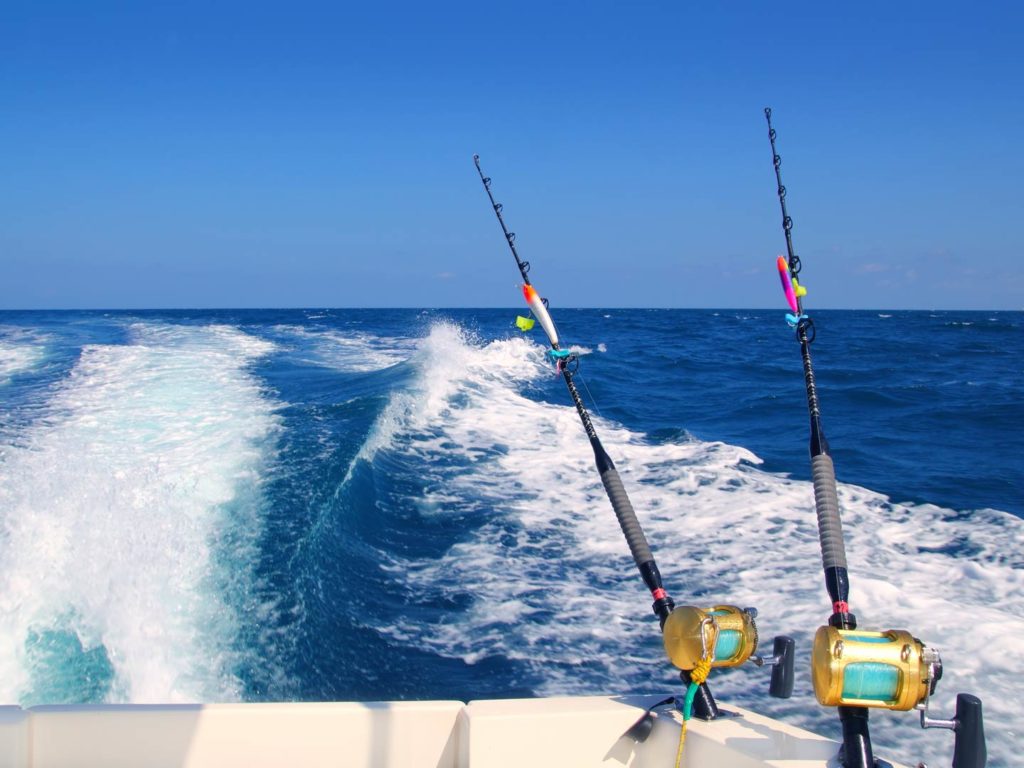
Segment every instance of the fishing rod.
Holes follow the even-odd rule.
[[[833,460],[823,426],[810,349],[816,335],[813,320],[804,312],[803,299],[808,293],[798,276],[803,266],[792,245],[793,222],[786,207],[786,190],[781,177],[781,159],[776,147],[776,132],[771,122],[772,109],[765,108],[787,251],[787,257],[777,256],[777,268],[790,312],[785,319],[795,330],[800,346],[810,424],[809,448],[819,537],[826,588],[833,607],[828,623],[816,631],[812,653],[812,677],[815,694],[820,704],[837,707],[844,737],[839,759],[843,768],[872,768],[883,763],[874,759],[869,730],[869,707],[904,711],[920,709],[922,728],[945,728],[955,731],[953,768],[983,768],[987,759],[980,699],[970,694],[958,694],[954,719],[940,720],[927,717],[928,703],[943,672],[939,651],[928,647],[904,629],[873,632],[860,630],[848,603],[850,586]]]
[[[614,463],[604,448],[575,384],[574,377],[578,369],[578,356],[563,348],[545,299],[540,298],[529,277],[530,264],[521,258],[515,245],[516,235],[508,229],[502,214],[503,206],[495,200],[491,187],[491,179],[483,174],[478,155],[474,155],[474,163],[522,278],[523,295],[534,317],[544,330],[550,344],[548,354],[563,378],[593,450],[597,470],[642,579],[654,599],[652,609],[659,619],[667,655],[680,672],[687,691],[683,705],[684,723],[692,712],[701,719],[710,720],[719,716],[720,712],[705,680],[711,667],[733,667],[750,660],[758,666],[772,666],[771,694],[786,699],[793,689],[793,642],[791,638],[776,637],[772,656],[764,657],[754,655],[758,642],[754,609],[720,605],[705,609],[688,606],[677,607],[665,588],[652,552]],[[631,731],[641,741],[649,731],[651,707]],[[533,322],[519,317],[516,325],[528,331]]]

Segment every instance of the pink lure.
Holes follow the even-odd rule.
[[[799,308],[797,298],[794,291],[792,278],[789,269],[787,261],[784,256],[777,256],[777,264],[782,285],[788,303],[794,315],[799,314]]]

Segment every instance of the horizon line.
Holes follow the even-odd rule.
[[[370,311],[394,311],[398,310],[415,311],[514,311],[521,312],[524,308],[520,306],[415,306],[411,305],[377,306],[361,306],[347,305],[329,306],[317,305],[295,306],[196,306],[114,307],[46,307],[42,308],[8,307],[0,308],[0,312],[157,312],[161,311],[184,312],[211,311],[306,311],[311,310]],[[600,305],[582,306],[559,306],[558,311],[575,310],[683,311],[775,311],[784,312],[786,308],[774,307],[740,307],[618,306]],[[1024,312],[1024,307],[1017,309],[1005,309],[985,307],[969,308],[957,308],[935,307],[931,308],[871,307],[818,307],[813,312],[836,312],[841,311],[866,312]]]

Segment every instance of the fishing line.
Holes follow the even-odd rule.
[[[596,399],[592,394],[586,381],[579,369],[577,368],[575,375],[580,381],[586,393],[587,397],[592,404],[592,408],[600,418],[604,418],[596,401]]]

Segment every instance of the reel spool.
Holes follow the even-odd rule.
[[[816,632],[812,653],[813,687],[819,703],[826,706],[847,705],[905,711],[925,705],[941,674],[941,662],[938,652],[925,646],[905,630],[890,630],[883,632],[839,629],[831,626],[821,626]]]
[[[673,665],[682,670],[691,671],[702,661],[709,660],[711,668],[736,666],[748,660],[757,648],[758,638],[753,611],[729,605],[718,605],[708,609],[704,609],[691,606],[681,606],[674,609],[665,622],[663,629],[663,641],[666,652]]]

